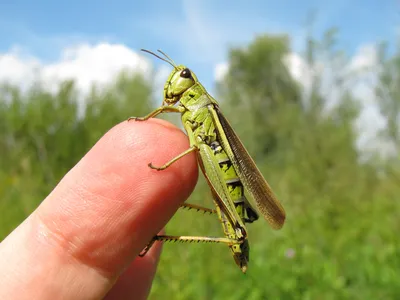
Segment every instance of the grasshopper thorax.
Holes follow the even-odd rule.
[[[165,84],[164,89],[164,101],[169,104],[172,104],[178,102],[183,94],[195,84],[196,84],[198,80],[195,74],[189,69],[182,65],[174,67],[174,68]]]

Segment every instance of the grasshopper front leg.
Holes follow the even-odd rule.
[[[162,113],[171,112],[181,113],[182,112],[182,108],[173,106],[161,106],[153,111],[147,115],[143,117],[130,117],[129,116],[128,121],[132,120],[139,121],[144,121],[157,116],[158,115]]]
[[[197,150],[198,148],[195,146],[193,146],[188,149],[175,157],[168,162],[163,165],[164,166],[158,167],[155,166],[151,163],[150,163],[147,165],[151,168],[159,171],[164,170],[174,163],[175,162],[184,156],[192,152]]]
[[[189,138],[190,148],[186,150],[172,159],[171,160],[160,167],[157,167],[150,163],[147,165],[151,168],[159,171],[164,170],[174,163],[175,162],[180,159],[184,156],[194,151],[198,151],[198,147],[195,141],[195,138],[190,124],[185,124],[185,128],[187,132]]]

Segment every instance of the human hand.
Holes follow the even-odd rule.
[[[151,161],[160,166],[189,147],[187,137],[177,128],[164,121],[157,119],[151,119],[145,122],[124,122],[116,126],[101,138],[98,142],[64,178],[33,213],[0,244],[0,299],[145,299],[148,295],[156,269],[161,249],[160,243],[155,243],[149,252],[142,258],[136,257],[156,233],[160,231],[193,190],[197,177],[196,159],[194,154],[187,155],[164,171],[156,171],[149,168],[147,164]]]

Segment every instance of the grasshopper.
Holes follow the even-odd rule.
[[[159,171],[167,169],[170,165],[191,152],[197,152],[198,162],[211,189],[216,209],[214,210],[191,204],[183,204],[182,207],[191,208],[208,213],[217,214],[222,225],[225,237],[181,236],[156,235],[139,256],[144,256],[155,241],[210,242],[228,244],[237,265],[245,273],[248,266],[250,249],[245,224],[257,221],[260,212],[273,229],[279,229],[283,226],[285,219],[285,211],[240,140],[221,111],[217,102],[206,90],[192,71],[184,65],[177,65],[162,51],[158,50],[162,57],[150,51],[142,49],[142,51],[149,53],[170,64],[174,68],[164,86],[162,105],[144,117],[130,117],[129,120],[144,121],[163,113],[180,113],[182,122],[189,139],[190,147],[185,151],[161,166],[155,166],[149,162],[149,167]],[[245,190],[253,201],[249,201],[245,195]]]

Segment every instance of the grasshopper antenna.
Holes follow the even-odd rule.
[[[176,65],[175,64],[169,57],[159,50],[158,51],[162,53],[167,59],[164,58],[151,51],[145,49],[141,49],[141,51],[148,53],[152,55],[165,62],[166,62],[172,66],[176,69]]]
[[[176,66],[175,62],[165,53],[161,50],[159,48],[157,51],[162,54],[175,66]]]

